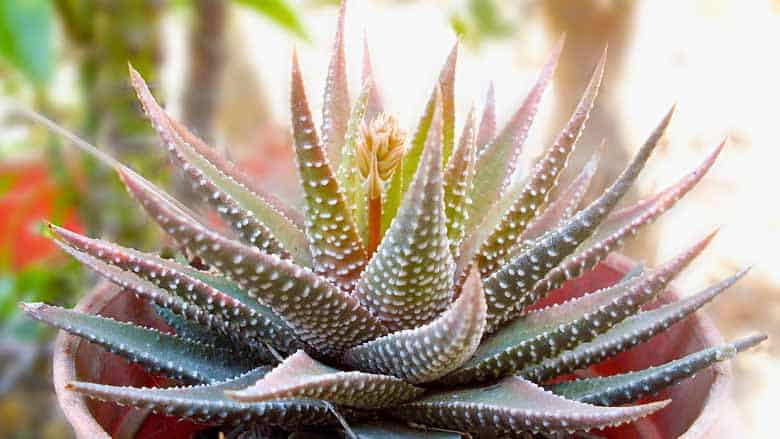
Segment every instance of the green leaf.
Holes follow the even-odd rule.
[[[290,101],[294,143],[300,180],[304,192],[306,204],[306,232],[314,263],[315,271],[346,291],[351,291],[366,263],[366,253],[350,208],[337,180],[323,146],[318,137],[307,98],[297,54],[293,53],[292,78]]]
[[[347,80],[347,73],[344,49],[344,24],[347,4],[346,0],[341,3],[331,57],[327,75],[322,110],[322,141],[328,157],[335,168],[341,161],[341,152],[345,142],[345,137],[350,116],[350,101]]]
[[[563,285],[566,280],[572,279],[593,268],[611,252],[618,249],[624,241],[636,235],[641,228],[649,224],[674,206],[678,200],[694,188],[711,167],[725,144],[721,143],[694,169],[673,185],[648,199],[614,212],[604,220],[595,233],[582,243],[574,253],[566,257],[559,265],[548,272],[542,280],[536,282],[529,294],[530,298],[540,298],[550,291]]]
[[[498,200],[511,180],[515,170],[520,152],[525,141],[538,109],[539,104],[555,70],[562,49],[563,39],[557,44],[530,91],[519,108],[493,141],[488,145],[482,148],[477,158],[474,185],[472,192],[472,202],[469,212],[469,222],[466,228],[467,235],[471,233],[475,227],[479,225],[483,214]]]
[[[682,358],[657,366],[638,371],[611,376],[575,380],[561,383],[550,387],[551,391],[566,398],[597,405],[620,405],[634,402],[646,396],[654,395],[660,391],[677,383],[718,362],[733,358],[739,352],[755,346],[767,339],[767,335],[753,335],[722,346],[712,347],[690,354]]]
[[[598,226],[633,184],[658,143],[670,121],[673,112],[671,109],[617,179],[602,195],[559,227],[546,233],[530,246],[492,275],[484,282],[488,307],[488,333],[492,332],[502,324],[517,316],[527,306],[537,301],[539,297],[529,293],[537,282],[575,250],[579,244],[593,234]]]
[[[114,386],[76,381],[65,385],[68,390],[82,394],[91,398],[144,409],[150,408],[157,413],[196,420],[200,422],[235,425],[255,421],[266,424],[293,427],[304,425],[331,425],[337,423],[326,405],[318,401],[291,399],[251,404],[242,403],[231,400],[225,395],[225,391],[240,389],[262,378],[268,371],[268,367],[262,367],[253,370],[237,378],[215,384],[185,387],[159,388],[142,388]]]
[[[471,359],[460,369],[447,378],[448,383],[457,384],[494,379],[513,373],[531,364],[537,364],[548,358],[553,358],[563,351],[592,340],[622,321],[640,311],[640,306],[654,299],[678,273],[703,251],[715,234],[710,234],[668,262],[637,280],[630,280],[567,302],[532,312],[513,321],[484,340]]]
[[[280,26],[289,32],[307,41],[311,39],[306,31],[296,10],[291,6],[287,0],[233,0],[238,4],[242,5],[266,17],[271,21]]]
[[[690,297],[639,314],[627,319],[592,341],[578,346],[572,350],[564,352],[555,358],[547,360],[540,364],[531,366],[523,370],[520,374],[529,379],[536,382],[543,382],[558,376],[578,370],[612,357],[637,345],[666,330],[673,324],[683,319],[712,300],[735,283],[749,271],[744,270],[723,280]]]
[[[460,139],[458,146],[449,162],[444,174],[444,196],[447,222],[448,238],[450,242],[450,252],[457,258],[461,242],[465,234],[465,223],[467,219],[469,198],[473,182],[475,157],[476,159],[473,109],[469,114]]]
[[[157,103],[140,75],[131,66],[130,71],[133,86],[150,120],[165,144],[174,162],[184,170],[192,184],[193,190],[209,203],[244,242],[257,247],[266,252],[292,256],[301,265],[311,265],[311,257],[308,251],[305,235],[283,211],[276,208],[275,204],[242,183],[245,178],[238,176],[218,154],[167,115]]]
[[[0,1],[0,55],[29,79],[38,84],[45,84],[50,80],[53,73],[52,38],[52,28],[53,16],[50,1],[45,0]]]
[[[536,163],[532,172],[522,190],[497,227],[483,244],[477,256],[477,264],[480,268],[482,277],[487,277],[505,264],[509,256],[521,242],[520,237],[527,227],[542,209],[546,206],[550,192],[556,187],[559,176],[565,168],[588,119],[596,99],[603,75],[606,62],[606,52],[603,53],[582,96],[570,119],[553,143]]]
[[[633,421],[648,415],[666,406],[669,401],[656,402],[642,405],[625,407],[600,407],[569,400],[558,396],[520,377],[509,377],[492,386],[436,393],[392,410],[393,414],[405,420],[435,427],[460,430],[495,437],[506,437],[524,431],[554,433],[569,433],[603,428]]]
[[[601,152],[599,149],[567,187],[563,188],[557,198],[548,205],[546,209],[535,218],[520,235],[520,239],[525,242],[532,241],[540,237],[547,231],[557,227],[574,214],[587,191],[591,181],[597,170],[601,157]]]
[[[361,307],[357,299],[333,285],[323,277],[278,256],[260,252],[257,248],[247,246],[221,235],[178,208],[163,195],[138,176],[120,170],[120,175],[128,189],[147,211],[152,218],[170,235],[194,254],[199,256],[234,281],[250,296],[269,306],[295,333],[299,339],[322,354],[339,353],[353,346],[385,334],[386,330],[366,309]]]
[[[350,407],[372,409],[394,406],[412,399],[423,393],[423,389],[417,388],[397,378],[384,375],[378,375],[355,371],[345,372],[325,365],[311,358],[304,351],[299,351],[286,359],[278,366],[261,379],[245,388],[226,392],[228,397],[235,400],[249,403],[291,398],[298,398],[314,400],[322,400]]]
[[[450,300],[454,263],[449,251],[443,195],[441,155],[441,128],[440,109],[433,116],[423,160],[396,216],[359,281],[357,291],[360,302],[391,330],[413,328],[430,321],[445,309]],[[434,97],[438,102],[438,92]]]
[[[481,154],[484,149],[495,139],[497,127],[496,114],[495,87],[493,82],[491,81],[488,88],[485,103],[480,121],[476,140],[477,154]]]
[[[397,332],[355,347],[346,352],[344,360],[348,365],[363,370],[395,376],[411,383],[421,383],[435,380],[456,369],[470,357],[478,346],[483,334],[485,319],[485,302],[481,282],[476,271],[472,272],[464,285],[460,296],[449,309],[429,324],[415,328]]]
[[[444,110],[442,99],[454,100],[454,82],[458,48],[457,43],[451,51],[442,68],[437,81],[416,127],[399,169],[395,174],[389,185],[382,208],[383,216],[382,230],[383,234],[395,217],[403,197],[405,196],[417,172],[433,120],[435,112]],[[452,118],[451,124],[454,131],[454,105],[447,117]],[[448,89],[448,95],[444,97],[444,89]],[[444,121],[444,114],[440,114],[440,120]]]
[[[369,98],[372,91],[371,81],[367,81],[364,86],[353,107],[347,126],[344,145],[341,155],[341,160],[337,174],[340,185],[344,192],[348,205],[352,207],[352,213],[358,227],[362,241],[367,242],[367,193],[358,169],[356,159],[356,151],[360,127],[366,113]]]
[[[38,303],[23,303],[22,308],[31,317],[102,346],[111,352],[115,353],[152,371],[159,371],[175,378],[183,378],[208,383],[224,380],[238,376],[251,369],[252,365],[239,361],[225,349],[203,345],[155,330],[111,319]]]
[[[225,280],[221,281],[213,276],[156,255],[141,252],[104,241],[89,238],[55,226],[50,226],[52,232],[73,256],[124,287],[133,287],[137,293],[166,308],[176,307],[202,323],[216,326],[239,337],[243,341],[255,345],[260,339],[288,353],[302,347],[288,326],[270,309]],[[86,259],[88,255],[125,272],[107,271],[106,267]]]

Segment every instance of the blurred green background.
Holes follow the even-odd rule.
[[[139,70],[165,104],[193,130],[257,177],[267,188],[293,200],[298,199],[285,106],[289,53],[294,45],[300,50],[315,107],[319,102],[338,0],[0,0],[0,434],[0,438],[70,438],[72,433],[57,408],[52,389],[49,366],[52,333],[18,315],[19,300],[73,305],[97,279],[56,250],[41,233],[44,220],[140,249],[157,250],[167,242],[135,206],[111,172],[12,110],[19,105],[41,112],[186,199],[192,199],[180,177],[170,171],[158,141],[144,119],[127,80],[127,62]],[[597,109],[580,144],[578,157],[590,157],[589,150],[606,138],[610,153],[597,184],[606,184],[666,108],[677,100],[680,113],[667,136],[673,151],[660,150],[660,159],[633,198],[649,193],[682,172],[725,134],[731,145],[700,190],[625,251],[653,263],[657,254],[669,254],[680,240],[714,225],[725,225],[709,259],[679,284],[694,289],[739,265],[757,264],[743,290],[711,310],[727,335],[758,329],[780,337],[780,308],[776,251],[780,244],[780,210],[771,191],[776,137],[776,102],[780,100],[779,71],[772,42],[780,38],[780,6],[777,1],[697,0],[682,3],[620,0],[352,0],[347,20],[347,52],[353,92],[358,86],[363,31],[367,35],[377,75],[393,110],[410,126],[453,39],[460,38],[464,46],[458,82],[458,114],[461,121],[472,101],[480,108],[491,78],[496,84],[500,122],[526,90],[553,41],[566,32],[567,44],[550,97],[543,106],[541,127],[531,135],[527,157],[533,157],[567,116],[603,47],[609,43],[610,59]],[[756,354],[743,356],[737,364],[737,394],[751,437],[772,437],[771,403],[780,390],[779,350],[773,345]]]

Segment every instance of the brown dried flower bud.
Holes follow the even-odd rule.
[[[393,175],[400,163],[403,155],[406,135],[399,127],[395,117],[385,113],[381,113],[368,124],[362,123],[360,131],[360,138],[356,149],[356,156],[359,172],[368,185],[368,193],[370,198],[377,198],[381,195],[382,183],[388,181]]]

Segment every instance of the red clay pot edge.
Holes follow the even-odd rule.
[[[89,411],[85,398],[64,388],[66,383],[77,379],[75,364],[72,358],[82,340],[61,330],[56,340],[53,356],[53,375],[55,390],[60,406],[79,439],[112,439]],[[731,367],[729,362],[720,362],[711,368],[715,376],[699,415],[691,426],[679,437],[683,439],[694,439],[724,437],[733,437],[739,430],[732,417],[724,414],[734,413],[734,404],[731,398]],[[119,291],[113,284],[101,283],[89,293],[74,308],[79,311],[92,312],[102,309]],[[710,318],[700,310],[694,318],[697,331],[691,336],[704,345],[723,344],[723,340]],[[635,266],[635,262],[623,255],[612,254],[603,263],[611,268],[624,273]],[[672,287],[664,298],[671,299],[680,296]]]

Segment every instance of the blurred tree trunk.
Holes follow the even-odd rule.
[[[623,128],[626,122],[619,111],[618,93],[627,52],[632,39],[637,0],[544,0],[539,3],[545,25],[551,38],[556,39],[563,33],[567,34],[566,43],[556,76],[556,96],[553,129],[557,130],[563,127],[577,103],[595,65],[604,49],[608,44],[608,61],[604,79],[596,105],[571,161],[571,170],[581,169],[602,141],[606,141],[598,175],[594,178],[592,194],[604,189],[615,179],[638,145],[627,145]],[[652,262],[655,251],[652,237],[646,231],[626,243],[625,252]],[[624,198],[624,202],[636,201],[639,193],[634,189]]]
[[[228,11],[228,3],[224,0],[193,0],[194,15],[189,38],[189,68],[183,96],[183,121],[189,127],[208,143],[213,145],[214,140],[214,119],[219,96],[223,67],[225,60],[225,40],[226,18]]]

